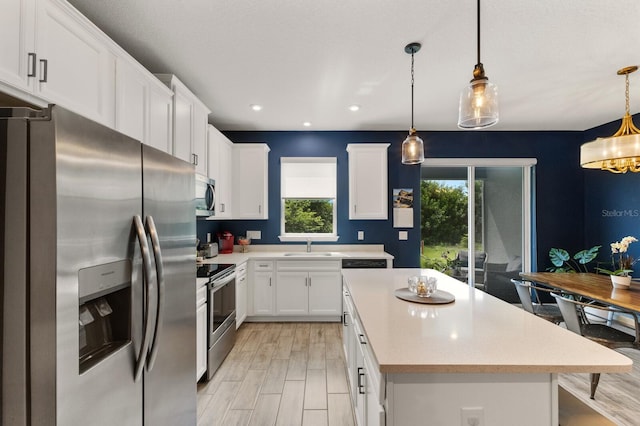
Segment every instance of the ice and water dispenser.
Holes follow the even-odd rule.
[[[131,338],[131,261],[124,260],[82,269],[78,272],[79,284],[79,372],[83,373],[129,342]]]

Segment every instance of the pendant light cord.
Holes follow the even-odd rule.
[[[480,0],[477,0],[477,63],[479,64],[481,63],[480,52]]]
[[[414,52],[412,49],[411,58],[411,129],[415,128],[414,127]]]

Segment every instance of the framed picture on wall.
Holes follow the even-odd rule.
[[[393,189],[393,224],[394,228],[413,228],[413,189],[409,188],[401,188],[399,189]]]

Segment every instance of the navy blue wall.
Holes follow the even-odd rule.
[[[602,245],[598,260],[605,262],[610,262],[610,243],[629,235],[640,239],[640,174],[635,173],[617,174],[599,170],[585,170],[585,246]],[[620,120],[584,132],[584,142],[592,141],[597,137],[605,137],[614,134],[620,126]],[[631,245],[628,252],[635,258],[640,257],[640,242]],[[640,113],[633,118],[636,124],[640,118]],[[636,263],[635,270],[640,272],[640,266]]]
[[[236,235],[243,235],[248,230],[262,230],[262,239],[251,244],[277,244],[280,230],[280,156],[336,156],[338,161],[338,244],[384,244],[385,250],[394,255],[396,267],[419,267],[420,228],[419,221],[419,202],[414,207],[414,228],[409,230],[409,240],[398,241],[398,230],[392,226],[391,191],[395,188],[413,188],[417,200],[420,180],[420,166],[402,166],[400,156],[401,144],[408,132],[402,131],[373,132],[369,131],[348,132],[228,132],[224,133],[235,143],[263,142],[269,144],[269,220],[241,221],[198,221],[198,237],[203,240],[207,232],[230,231]],[[480,157],[499,158],[535,158],[539,161],[536,170],[536,218],[538,270],[544,270],[548,265],[547,254],[550,247],[563,247],[569,250],[579,250],[584,244],[584,174],[579,165],[579,147],[583,140],[583,132],[528,132],[456,131],[452,132],[419,132],[425,143],[425,156],[435,158],[476,158]],[[389,143],[389,221],[348,221],[348,178],[346,145],[350,143]],[[357,241],[357,230],[365,230],[365,241]]]

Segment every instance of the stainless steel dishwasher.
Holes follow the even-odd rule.
[[[387,264],[388,260],[385,258],[342,258],[342,269],[353,269],[357,268],[362,269],[387,268]]]

